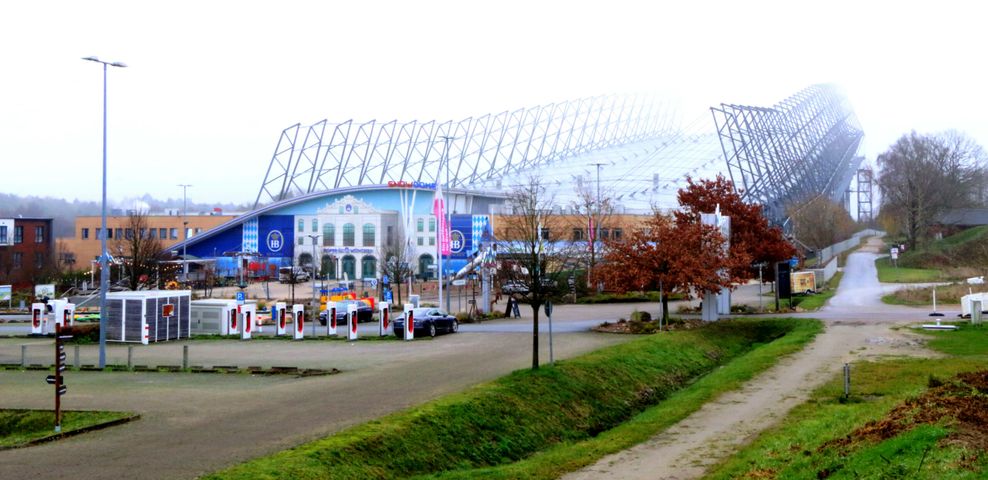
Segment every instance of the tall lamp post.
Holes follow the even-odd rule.
[[[103,61],[94,56],[82,58],[87,61],[97,62],[103,65],[103,137],[102,160],[102,197],[101,220],[101,247],[100,266],[101,270],[100,293],[100,309],[99,358],[98,365],[100,369],[105,368],[106,347],[107,303],[106,297],[109,286],[109,278],[106,241],[107,235],[107,212],[106,208],[107,188],[107,74],[108,66],[123,68],[127,66],[122,62],[109,62]]]
[[[312,262],[313,278],[311,279],[312,283],[312,289],[313,303],[315,304],[318,297],[316,295],[316,278],[317,273],[316,260],[316,248],[317,240],[322,234],[307,234],[306,236],[311,239],[312,245]]]
[[[183,234],[184,236],[182,257],[183,261],[183,282],[188,282],[188,274],[187,247],[187,242],[189,238],[187,215],[187,188],[193,186],[190,184],[179,184],[178,186],[183,187],[183,208],[182,212],[183,220]]]

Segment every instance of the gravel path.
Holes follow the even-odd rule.
[[[606,457],[585,469],[563,477],[568,480],[587,479],[691,479],[701,477],[710,466],[724,459],[763,430],[777,422],[793,407],[807,400],[810,393],[839,372],[843,363],[890,355],[932,356],[917,337],[907,332],[892,330],[893,325],[919,321],[926,315],[915,309],[885,306],[879,296],[889,289],[878,283],[874,263],[881,241],[871,238],[867,248],[850,256],[838,292],[819,317],[827,318],[827,328],[807,348],[784,359],[778,364],[749,382],[740,390],[723,395],[680,422],[642,444]]]

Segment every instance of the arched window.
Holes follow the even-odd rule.
[[[354,224],[350,223],[346,223],[343,227],[343,246],[355,246],[355,228]]]
[[[366,256],[362,258],[361,267],[361,278],[376,278],[376,258],[373,256]]]
[[[323,246],[335,246],[335,225],[332,223],[324,223],[323,226]]]
[[[313,259],[312,255],[309,253],[301,253],[299,256],[299,265],[305,267],[303,266],[308,266],[312,265]]]
[[[341,258],[341,267],[342,271],[348,280],[352,280],[356,277],[355,273],[356,261],[354,257],[350,255],[347,255]]]
[[[424,254],[419,257],[419,275],[423,280],[427,279],[431,279],[433,276],[433,271],[429,268],[433,263],[433,257],[428,254]]]
[[[429,232],[435,232],[436,230],[436,220],[434,217],[429,219]]]
[[[417,232],[423,232],[424,230],[424,221],[422,218],[418,218],[420,219],[417,219]]]
[[[368,223],[363,225],[363,237],[362,246],[375,246],[375,228],[374,224]]]
[[[321,267],[320,269],[322,276],[328,279],[333,280],[337,278],[336,271],[336,260],[333,256],[329,255],[323,255],[321,258]]]

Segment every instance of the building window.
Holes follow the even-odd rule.
[[[434,236],[430,236],[432,237],[429,237],[429,246],[435,246],[435,242],[436,238]]]
[[[44,241],[44,227],[42,226],[36,226],[35,229],[35,243],[43,243]]]
[[[125,236],[126,240],[132,240],[134,237],[134,233],[132,229],[130,228],[126,228],[125,231]]]
[[[613,235],[613,239],[615,240],[619,240],[622,238],[623,234],[623,230],[620,228],[614,228],[612,233]]]
[[[158,238],[157,237],[157,229],[151,228],[153,229],[149,229],[149,238],[154,239]]]
[[[142,239],[146,239],[147,237],[147,229],[143,228],[141,228],[139,232],[139,238]]]
[[[312,233],[317,233],[318,231],[318,219],[314,217],[311,221],[311,229]]]
[[[192,229],[187,227],[185,228],[184,229],[185,239],[189,239],[191,236]]]
[[[22,252],[14,252],[12,258],[13,262],[13,266],[16,270],[22,267],[23,254]]]
[[[23,226],[15,226],[14,238],[14,242],[15,244],[19,244],[23,242]]]
[[[39,269],[43,267],[44,263],[44,256],[41,252],[36,252],[35,255],[35,267]]]
[[[550,232],[549,228],[545,227],[541,227],[539,233],[540,239],[546,241],[550,240]]]
[[[121,228],[115,228],[115,232],[112,234],[118,239],[122,239],[123,237],[123,229]]]
[[[366,256],[362,258],[361,267],[361,272],[362,278],[376,278],[376,258],[372,256]]]
[[[343,225],[343,246],[355,246],[355,227],[353,223],[348,223]]]
[[[178,238],[178,229],[176,228],[170,228],[169,231],[169,238],[174,240]]]
[[[423,232],[424,230],[424,220],[421,218],[420,217],[417,221],[417,232]]]
[[[81,239],[89,239],[89,229],[87,228],[82,228],[81,231]]]
[[[297,242],[297,243],[299,246],[304,245],[304,237],[300,236],[299,235]]]
[[[363,246],[375,246],[375,227],[372,223],[368,223],[363,225],[363,240],[362,242]]]
[[[386,242],[387,246],[392,246],[393,244],[393,227],[391,226],[387,226],[386,233]]]
[[[298,221],[298,225],[297,229],[299,233],[304,232],[304,219],[299,219]]]
[[[600,231],[600,235],[601,239],[605,240],[609,239],[610,235],[610,230],[607,228],[601,228]]]
[[[196,235],[200,234],[203,230],[202,228],[195,228],[194,230],[194,234]]]
[[[430,218],[429,221],[429,232],[435,232],[436,230],[436,219],[434,218]]]
[[[417,244],[418,246],[422,246],[424,245],[424,241],[423,237],[418,237],[417,240]]]
[[[572,240],[575,241],[580,241],[584,240],[584,233],[583,229],[579,228],[574,228],[572,232]]]
[[[8,231],[8,227],[6,225],[2,225],[1,227],[0,225],[0,244],[7,244]]]
[[[323,246],[335,246],[335,225],[331,223],[323,223]]]

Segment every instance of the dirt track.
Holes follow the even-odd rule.
[[[640,445],[604,458],[591,466],[562,478],[569,480],[586,479],[689,479],[701,477],[707,468],[725,458],[760,432],[782,418],[792,408],[807,399],[810,392],[837,374],[844,363],[891,355],[932,356],[918,337],[902,330],[890,330],[893,325],[915,322],[924,318],[920,310],[886,306],[878,300],[885,289],[878,283],[874,263],[881,240],[871,239],[867,247],[851,255],[837,294],[819,317],[829,318],[826,330],[807,348],[784,359],[777,365],[749,382],[740,390],[723,395],[672,427]]]

